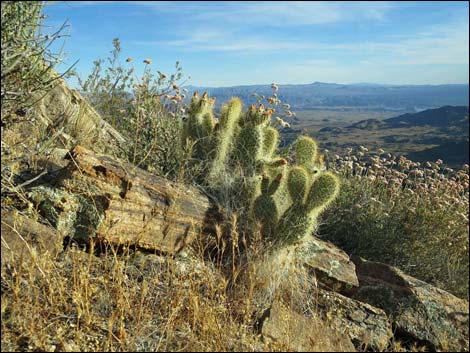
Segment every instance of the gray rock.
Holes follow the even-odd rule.
[[[370,304],[383,309],[391,318],[397,334],[414,339],[433,350],[468,351],[469,347],[468,335],[469,331],[469,305],[468,301],[458,298],[447,292],[410,276],[396,268],[380,263],[368,261],[355,256],[352,260],[355,261],[360,287],[350,292],[353,298]]]
[[[346,253],[331,243],[317,238],[311,238],[300,247],[299,252],[299,259],[316,277],[318,281],[331,290],[339,291],[343,289],[348,289],[359,286],[354,264]]]
[[[318,289],[318,295],[313,296],[314,303],[310,306],[315,308],[315,312],[311,313],[313,315],[318,315],[335,329],[348,335],[351,340],[359,350],[370,349],[377,351],[383,351],[389,344],[393,334],[391,325],[385,312],[382,310],[365,303],[349,298],[337,293]]]

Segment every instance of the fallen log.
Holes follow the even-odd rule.
[[[69,164],[59,173],[52,188],[39,187],[34,191],[32,196],[42,214],[59,230],[76,240],[88,241],[94,239],[115,244],[132,244],[142,248],[174,253],[179,251],[201,233],[205,225],[213,224],[216,216],[214,208],[204,194],[194,187],[177,184],[149,173],[129,163],[87,150],[78,145],[68,153]]]

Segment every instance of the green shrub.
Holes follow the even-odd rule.
[[[57,77],[53,72],[54,65],[61,60],[61,53],[53,53],[49,48],[54,41],[61,37],[64,25],[52,35],[42,33],[42,21],[45,17],[42,13],[44,3],[40,1],[1,1],[1,8],[1,105],[2,125],[9,125],[24,118],[28,110],[37,100],[51,89]]]
[[[444,167],[441,162],[420,164],[412,162],[403,157],[397,158],[389,154],[365,155],[361,150],[357,155],[337,156],[329,162],[342,179],[342,187],[338,197],[324,215],[325,223],[320,229],[320,235],[334,242],[351,254],[359,255],[371,260],[380,261],[393,265],[418,278],[443,288],[461,297],[468,298],[469,259],[468,254],[468,215],[469,209],[468,164],[462,170],[456,171]]]
[[[126,64],[121,63],[120,58],[121,47],[119,39],[115,38],[113,42],[113,49],[105,67],[105,60],[96,60],[91,74],[85,79],[78,77],[80,91],[105,120],[110,123],[127,138],[128,143],[122,153],[123,157],[140,167],[171,179],[177,178],[183,166],[185,151],[181,149],[180,140],[184,93],[179,87],[178,83],[182,78],[182,69],[177,61],[176,66],[176,72],[168,77],[159,71],[155,74],[151,71],[151,59],[144,59],[145,66],[143,74],[140,79],[136,77],[131,58],[126,58]]]

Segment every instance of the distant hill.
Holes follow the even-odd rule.
[[[373,130],[385,127],[388,125],[385,122],[378,119],[373,118],[371,119],[362,120],[351,125],[346,128],[352,129],[350,128],[352,128],[368,130]]]
[[[468,129],[469,123],[469,110],[468,106],[444,106],[440,108],[427,110],[418,113],[410,114],[410,113],[383,120],[387,127],[391,127],[422,126],[427,125],[437,127],[445,127],[456,126]]]
[[[328,133],[336,138],[341,133],[346,141],[351,141],[346,136],[355,136],[355,140],[367,139],[368,132],[374,130],[374,137],[377,143],[385,143],[395,147],[402,151],[422,145],[429,145],[420,150],[405,152],[408,158],[415,161],[434,161],[441,158],[447,165],[456,167],[469,162],[469,106],[444,106],[439,108],[426,110],[418,113],[409,113],[382,120],[373,118],[362,120],[348,126],[342,130],[336,127],[323,127],[318,131],[322,133]]]
[[[403,111],[417,111],[441,107],[447,105],[458,106],[469,105],[469,84],[423,85],[399,85],[361,84],[341,84],[316,82],[311,84],[285,85],[279,85],[279,98],[284,102],[289,103],[294,110],[304,110],[321,107],[338,107],[342,106],[375,109]],[[244,86],[222,87],[206,87],[186,86],[190,92],[196,91],[207,91],[212,96],[216,97],[219,106],[234,96],[240,97],[246,106],[256,102],[253,93],[268,96],[272,94],[271,85],[248,85]]]
[[[422,162],[427,161],[435,161],[438,159],[444,160],[446,164],[455,165],[469,164],[469,140],[467,139],[466,141],[448,142],[433,148],[426,149],[422,151],[408,153],[407,156],[410,160]]]
[[[436,109],[430,109],[417,113],[408,113],[383,120],[373,118],[359,121],[347,127],[349,129],[356,129],[371,130],[423,126],[429,126],[439,128],[448,131],[468,133],[469,125],[469,110],[468,106],[444,106]]]

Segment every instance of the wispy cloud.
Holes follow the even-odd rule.
[[[427,82],[440,75],[436,82],[443,82],[447,74],[450,82],[468,81],[469,46],[468,3],[458,2],[399,2],[335,1],[327,2],[295,1],[291,2],[243,1],[83,1],[79,2],[59,2],[52,6],[62,9],[67,16],[76,16],[76,32],[71,35],[81,45],[92,42],[106,55],[105,48],[115,36],[121,38],[123,46],[133,56],[160,58],[159,64],[172,62],[176,58],[191,70],[191,76],[214,82],[231,81],[245,84],[247,80],[269,81],[276,78],[280,83],[287,76],[291,82],[307,82],[313,80],[347,82],[390,82],[398,76],[405,81],[410,78]],[[88,55],[82,46],[76,50],[81,55]],[[99,34],[88,29],[101,25]],[[110,14],[103,18],[102,13]]]
[[[359,22],[365,19],[372,20],[383,20],[387,11],[397,6],[393,2],[383,1],[358,1],[354,2],[336,1],[275,1],[271,2],[263,1],[171,1],[74,1],[72,2],[65,2],[67,6],[74,7],[96,6],[114,4],[118,3],[144,7],[155,12],[170,14],[177,17],[184,17],[192,22],[204,21],[208,20],[233,24],[249,23],[256,25],[289,26],[310,25],[349,21],[350,22]]]
[[[462,21],[453,25],[425,28],[420,32],[388,38],[378,41],[362,41],[358,43],[344,42],[329,43],[310,40],[286,39],[280,39],[259,35],[240,35],[235,32],[213,29],[202,29],[193,31],[189,33],[183,32],[178,39],[168,40],[139,40],[132,43],[136,45],[170,47],[183,51],[192,52],[266,52],[305,51],[315,52],[315,55],[326,55],[351,53],[361,57],[363,62],[374,63],[382,66],[385,59],[395,65],[464,64],[469,62],[469,36],[468,25]]]

